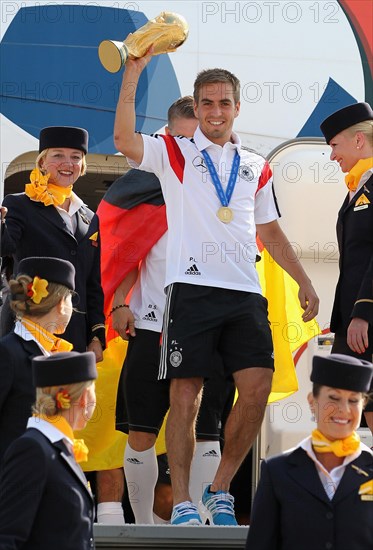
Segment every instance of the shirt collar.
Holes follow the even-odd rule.
[[[307,453],[313,461],[321,465],[318,460],[313,449],[311,439],[311,435],[300,442],[295,448],[299,447],[306,451]],[[360,446],[358,450],[354,453],[345,457],[343,462],[341,466],[345,466],[360,456],[361,452],[364,451],[370,453],[373,457],[373,451],[367,446],[364,443],[360,442]]]
[[[36,417],[29,417],[27,424],[27,428],[32,428],[36,429],[42,433],[51,443],[54,443],[61,440],[65,440],[70,444],[68,445],[73,445],[73,443],[70,438],[69,438],[59,430],[52,424],[40,418]]]
[[[356,190],[354,191],[350,191],[349,194],[350,200],[355,196],[358,191],[360,191],[360,190],[370,178],[372,176],[373,172],[373,167],[372,167],[362,175],[360,181]]]
[[[35,339],[29,330],[18,320],[17,320],[15,324],[14,333],[22,338],[23,340],[28,341],[32,340],[36,341]]]
[[[80,197],[78,197],[73,191],[70,198],[70,202],[69,209],[67,213],[71,218],[82,206],[85,206],[85,204]],[[66,211],[60,207],[56,207],[60,210],[62,210],[66,213]]]
[[[28,329],[18,320],[17,320],[15,324],[14,333],[20,337],[25,341],[34,341],[39,347],[44,355],[49,355],[49,354]]]
[[[373,167],[366,172],[362,175],[361,182],[361,186],[365,184],[372,175],[373,173]]]
[[[237,152],[240,152],[241,145],[241,141],[239,136],[233,131],[231,135],[233,142],[229,142],[225,143],[223,147],[212,142],[204,135],[199,126],[198,126],[194,134],[193,138],[196,145],[199,151],[201,151],[209,147],[216,147],[220,149],[227,148],[232,148],[237,150]]]

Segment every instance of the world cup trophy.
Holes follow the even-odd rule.
[[[124,65],[128,59],[140,58],[144,56],[150,47],[154,47],[153,55],[172,52],[176,50],[186,40],[189,30],[187,22],[181,15],[170,12],[163,12],[131,34],[122,42],[111,40],[105,40],[100,43],[99,48],[99,57],[102,64],[108,71],[114,73],[119,71]]]

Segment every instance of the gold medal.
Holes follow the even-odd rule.
[[[217,210],[217,215],[220,221],[222,221],[224,223],[230,223],[233,219],[233,212],[231,208],[227,207],[220,207],[218,211]]]

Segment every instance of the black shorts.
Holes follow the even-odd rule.
[[[226,375],[231,375],[237,371],[252,367],[274,368],[272,336],[268,319],[267,300],[259,294],[219,288],[180,283],[176,283],[167,287],[167,297],[164,321],[164,331],[159,379],[199,377],[210,378],[214,372],[214,352],[218,352],[222,358]]]
[[[217,352],[214,356],[214,373],[209,379],[204,381],[202,399],[196,423],[196,440],[217,441],[221,438],[222,423],[225,410],[232,408],[235,394],[235,385],[232,376],[225,377],[224,366],[221,358]]]
[[[129,339],[127,354],[121,374],[118,391],[116,417],[116,428],[128,434],[129,430],[158,434],[165,415],[169,407],[169,380],[158,380],[158,374],[160,350],[160,337],[159,333],[143,329],[136,329],[136,336]],[[216,374],[205,383],[200,411],[197,419],[196,432],[197,439],[206,440],[219,440],[221,429],[221,422],[222,412],[226,406],[227,402],[232,402],[234,394],[234,384],[231,377],[225,378],[221,361],[217,354],[215,359],[216,369]]]
[[[332,353],[336,353],[343,354],[356,357],[356,358],[366,360],[372,362],[373,346],[373,331],[370,327],[368,334],[369,346],[366,351],[362,354],[358,354],[352,351],[349,347],[347,343],[347,333],[335,333],[334,341],[332,349]],[[365,412],[373,412],[373,396],[371,396],[370,399],[364,409]],[[372,381],[370,391],[371,395],[373,392],[373,379]]]
[[[165,380],[156,380],[159,366],[160,344],[160,333],[148,330],[137,329],[135,338],[130,336],[126,356],[122,370],[119,385],[119,393],[117,402],[122,402],[123,410],[119,410],[117,405],[117,428],[127,433],[131,430],[158,434],[169,406],[169,382]]]

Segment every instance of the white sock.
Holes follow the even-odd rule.
[[[221,454],[219,441],[197,441],[195,451],[191,466],[189,487],[190,495],[194,504],[198,506],[199,502],[202,498],[202,494],[208,484],[212,483],[219,465],[221,457]]]
[[[165,520],[160,517],[153,512],[153,516],[154,524],[170,524],[170,520]]]
[[[127,442],[124,455],[124,470],[130,503],[135,517],[136,524],[153,524],[154,489],[158,478],[158,465],[154,446],[145,451],[139,452],[133,450]]]
[[[111,525],[124,525],[125,523],[123,511],[121,502],[105,502],[97,504],[97,522],[102,524]]]

